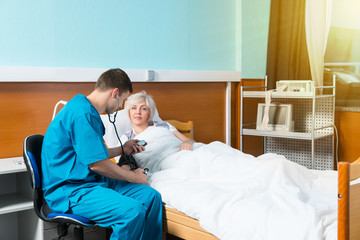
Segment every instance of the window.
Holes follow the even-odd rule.
[[[360,111],[360,1],[356,0],[333,0],[331,23],[324,60],[324,85],[332,84],[332,75],[336,74],[336,106],[337,110],[356,111]]]

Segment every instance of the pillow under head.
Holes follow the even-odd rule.
[[[117,138],[113,124],[109,121],[109,118],[107,114],[104,114],[100,116],[105,127],[105,133],[104,138],[105,142],[109,148],[120,146],[120,144]],[[125,133],[129,131],[133,128],[129,117],[127,112],[123,109],[117,112],[119,113],[117,114],[115,123],[116,127],[119,137]],[[158,109],[155,109],[155,113],[153,119],[153,121],[162,121],[157,110]],[[110,113],[111,120],[113,120],[115,113],[111,114]]]

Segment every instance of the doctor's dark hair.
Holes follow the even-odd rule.
[[[96,83],[95,88],[96,89],[101,91],[105,91],[111,89],[117,88],[119,89],[119,93],[121,94],[128,91],[131,93],[133,92],[132,84],[129,77],[128,76],[124,71],[118,68],[114,68],[116,69],[110,69],[101,74]]]

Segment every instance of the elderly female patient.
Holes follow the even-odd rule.
[[[163,121],[152,121],[156,109],[156,105],[152,97],[144,91],[132,95],[128,98],[125,104],[125,109],[128,113],[133,129],[123,134],[120,138],[123,143],[131,139],[145,140],[147,144],[145,153],[141,155],[137,154],[134,157],[139,167],[150,169],[150,172],[155,172],[163,168],[161,166],[162,160],[168,156],[183,150],[193,150],[193,145],[198,146],[203,144],[195,143],[194,140],[188,138],[182,134],[174,127],[168,123]],[[127,168],[126,164],[124,167]]]
[[[129,117],[133,126],[132,130],[127,132],[121,136],[121,141],[124,142],[137,137],[137,135],[141,133],[146,130],[149,126],[165,128],[172,132],[182,143],[179,150],[192,150],[194,141],[186,137],[182,134],[173,126],[166,122],[156,122],[152,121],[155,111],[156,106],[153,98],[144,91],[131,95],[127,100],[125,104],[125,110],[128,111]]]

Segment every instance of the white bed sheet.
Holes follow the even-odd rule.
[[[352,180],[350,183],[350,185],[353,185],[360,184],[360,178],[359,178]]]
[[[336,239],[337,220],[337,171],[311,171],[306,168],[287,160],[282,156],[274,154],[265,154],[256,158],[232,148],[220,142],[214,142],[206,145],[202,144],[195,144],[193,151],[178,151],[181,142],[170,132],[165,129],[150,127],[137,137],[146,140],[148,144],[145,151],[134,156],[142,167],[148,167],[151,173],[148,179],[148,184],[156,189],[161,193],[163,201],[168,205],[198,220],[203,228],[221,239],[267,239],[271,240],[306,239]]]

